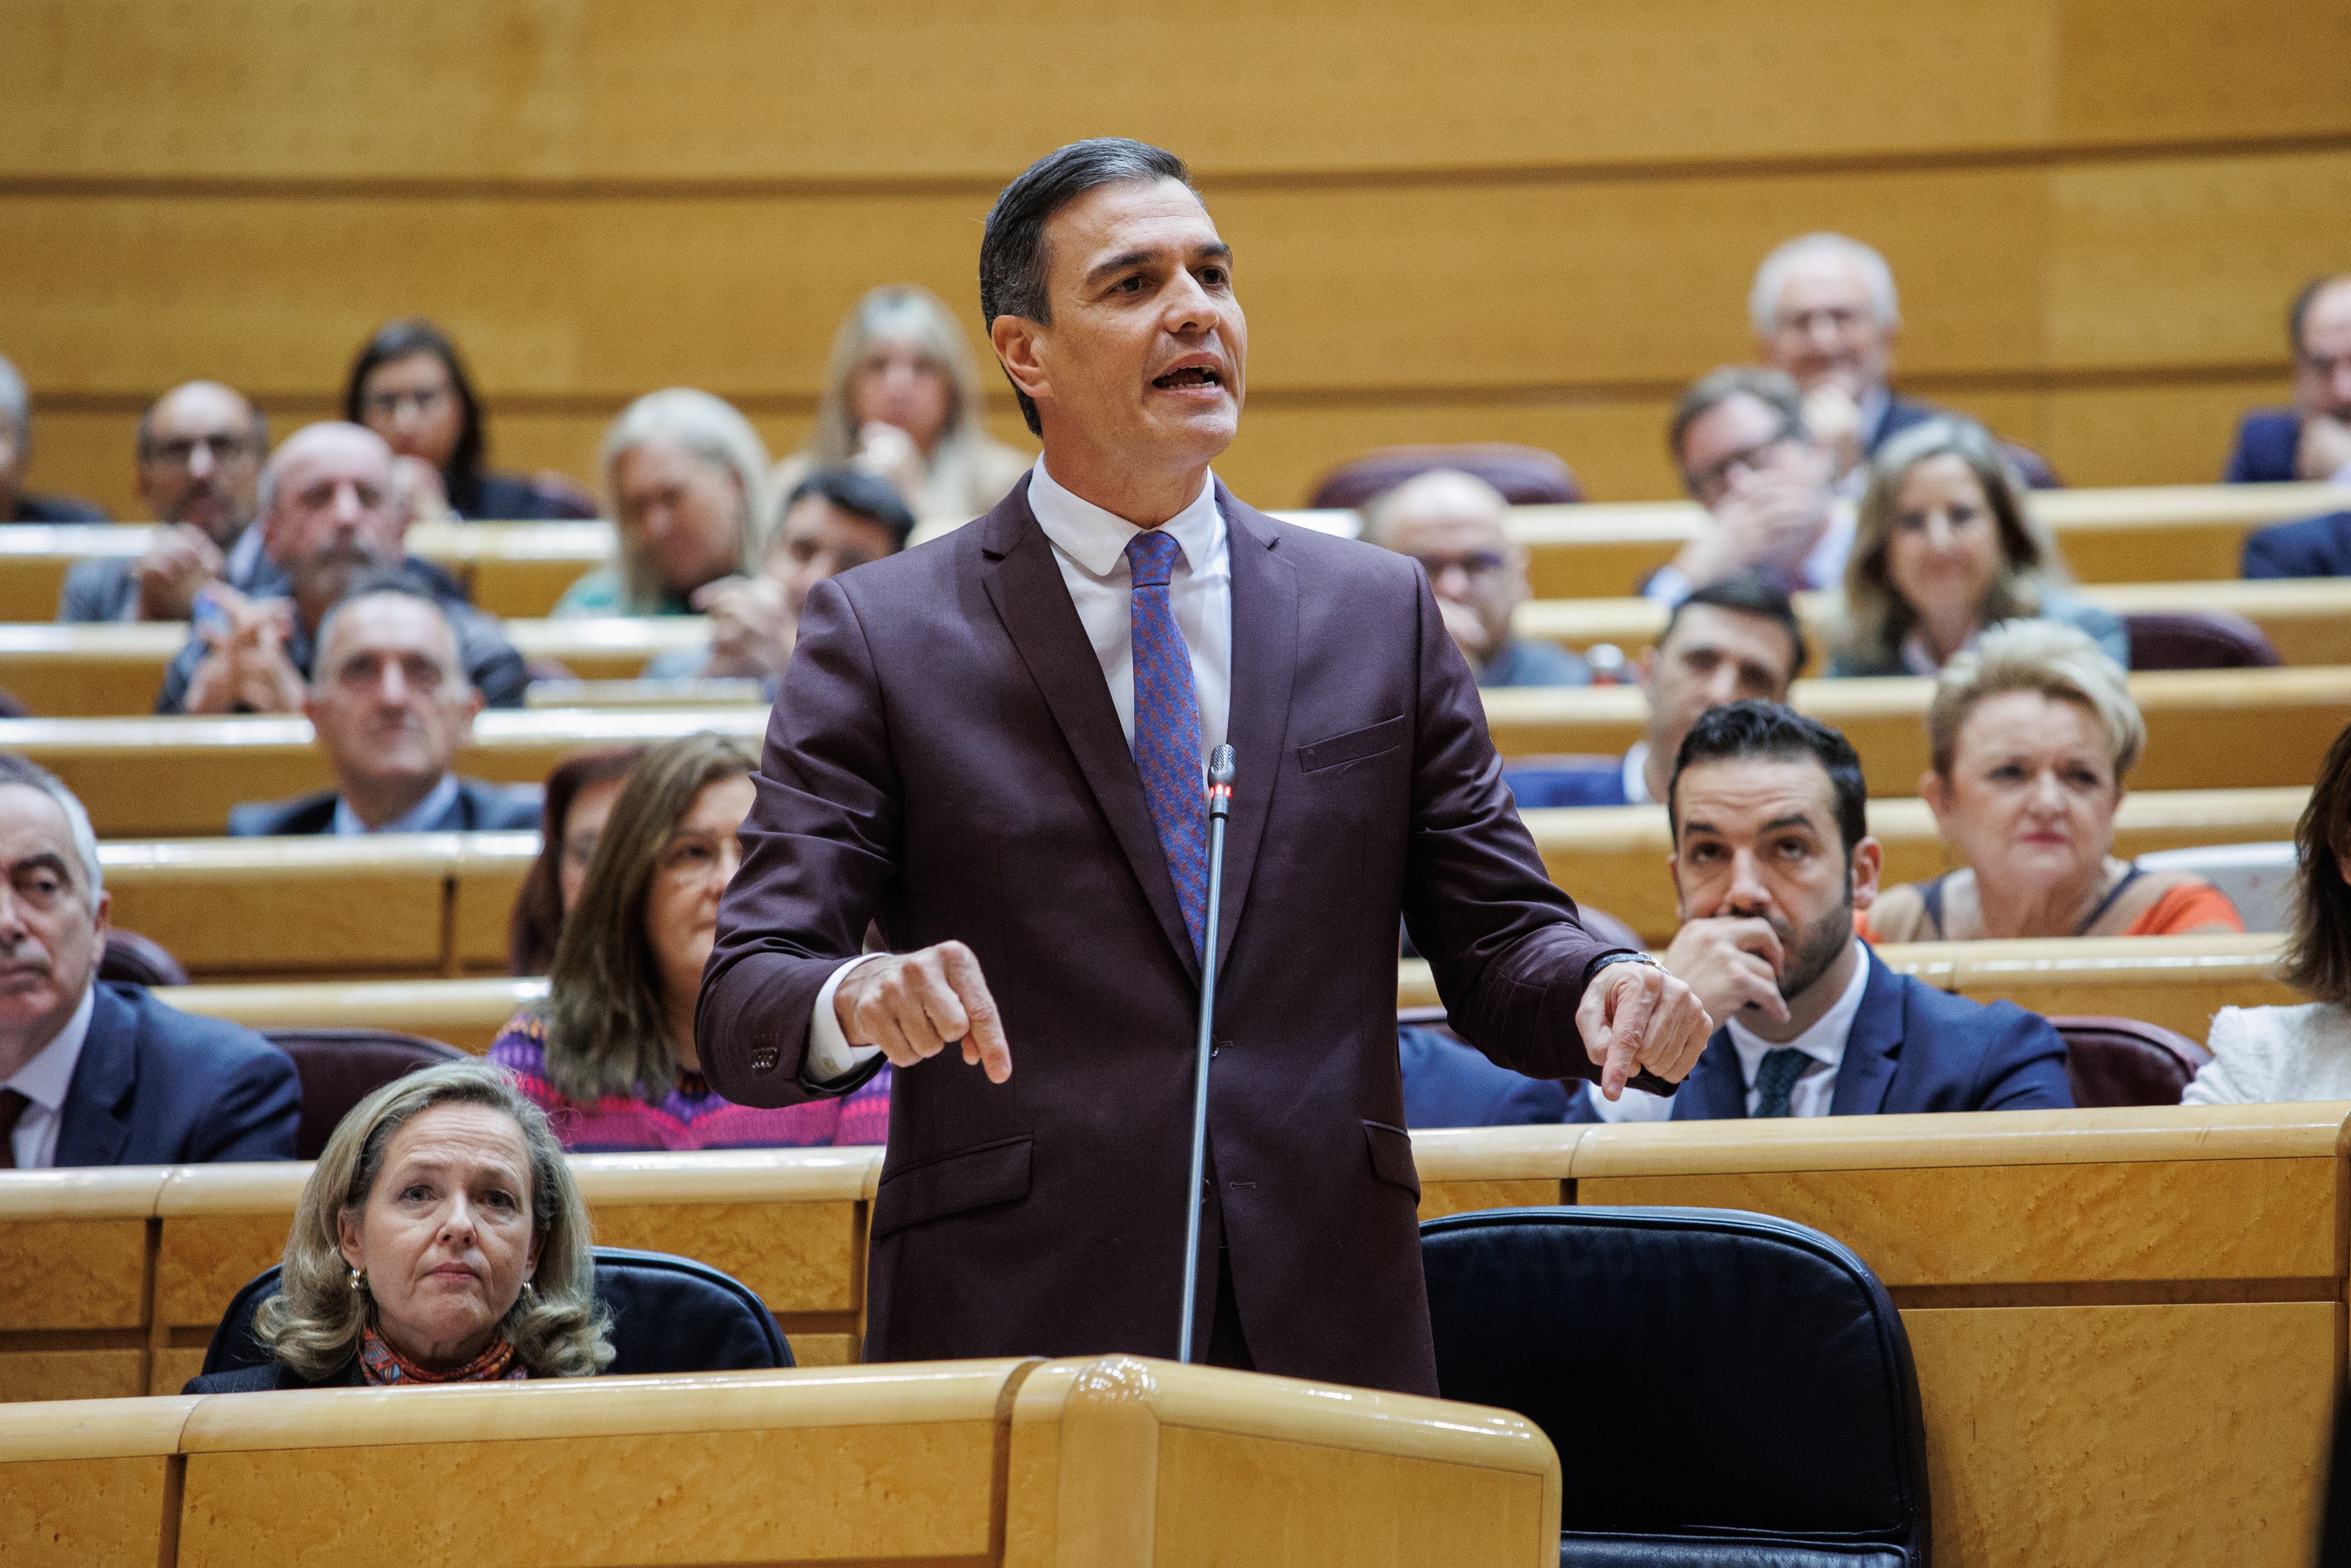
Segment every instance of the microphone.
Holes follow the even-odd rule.
[[[1201,988],[1196,1047],[1196,1060],[1189,1182],[1186,1189],[1190,1203],[1186,1227],[1180,1320],[1178,1364],[1191,1363],[1197,1295],[1209,1078],[1216,990],[1222,863],[1236,769],[1235,752],[1228,744],[1213,748],[1208,764],[1209,862],[1201,960]]]

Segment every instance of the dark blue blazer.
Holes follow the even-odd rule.
[[[456,799],[440,819],[418,831],[486,831],[537,830],[540,825],[542,802],[537,787],[496,785],[460,777]],[[226,828],[229,836],[274,836],[326,834],[332,831],[338,792],[327,789],[284,801],[238,804],[231,809]]]
[[[1568,807],[1620,806],[1629,804],[1624,788],[1622,758],[1602,758],[1586,765],[1551,767],[1505,767],[1502,776],[1520,810]]]
[[[2248,579],[2351,576],[2351,510],[2262,528],[2247,535],[2241,554],[2241,574]]]
[[[293,1159],[300,1110],[299,1085],[293,1061],[256,1033],[234,1023],[179,1012],[157,1000],[141,987],[96,983],[93,1017],[63,1111],[55,1162],[57,1166],[133,1166]]]
[[[2047,1019],[2007,1001],[1980,1004],[1893,972],[1865,945],[1870,973],[1837,1075],[1830,1113],[1834,1115],[2064,1108],[2074,1105],[2064,1042]],[[1717,1030],[1674,1100],[1674,1120],[1745,1119],[1747,1084],[1727,1028]],[[1597,1121],[1587,1094],[1573,1096],[1569,1121]]]
[[[1433,1029],[1405,1025],[1398,1030],[1406,1127],[1426,1128],[1553,1124],[1565,1122],[1571,1093],[1561,1082],[1530,1078],[1499,1066],[1472,1048]]]
[[[2243,416],[2222,477],[2225,483],[2293,482],[2296,477],[2295,460],[2300,436],[2301,420],[2292,410],[2255,410]]]

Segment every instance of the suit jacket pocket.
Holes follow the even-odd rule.
[[[1362,1124],[1366,1139],[1372,1170],[1376,1178],[1408,1191],[1417,1203],[1421,1189],[1412,1154],[1411,1138],[1406,1130],[1365,1119]]]
[[[919,1223],[1024,1197],[1030,1189],[1033,1136],[1022,1135],[944,1155],[892,1175],[882,1182],[876,1195],[872,1235],[877,1239]]]
[[[1395,748],[1405,740],[1406,716],[1400,715],[1374,725],[1300,747],[1297,754],[1302,770],[1311,773],[1372,758]]]

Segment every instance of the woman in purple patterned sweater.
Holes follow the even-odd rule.
[[[695,1049],[694,1017],[703,967],[712,946],[718,899],[740,862],[737,833],[753,801],[752,758],[737,742],[706,732],[655,747],[638,764],[611,813],[556,949],[547,1004],[517,1015],[488,1053],[548,1114],[554,1132],[568,1152],[602,1152],[877,1144],[886,1141],[890,1071],[847,1096],[772,1110],[737,1105],[714,1093],[701,1075]]]

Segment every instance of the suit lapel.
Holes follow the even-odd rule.
[[[1862,950],[1870,971],[1864,995],[1848,1036],[1830,1107],[1831,1115],[1873,1114],[1881,1113],[1896,1069],[1902,1039],[1903,980],[1879,961],[1865,943]]]
[[[135,1026],[128,1009],[102,985],[96,985],[92,1018],[61,1114],[55,1159],[57,1167],[115,1165],[129,1138],[127,1113],[136,1079]]]
[[[982,575],[986,591],[1009,638],[1042,695],[1172,947],[1196,982],[1199,967],[1131,749],[1126,742],[1098,661],[1047,540],[1027,502],[1029,480],[1025,476],[1006,499],[979,522],[982,555],[992,564]]]
[[[1738,1119],[1746,1119],[1746,1084],[1735,1049],[1726,1029],[1717,1030],[1702,1052],[1700,1060],[1675,1096],[1673,1121]]]
[[[1296,571],[1278,549],[1278,525],[1236,500],[1219,481],[1216,497],[1227,525],[1231,580],[1231,657],[1228,742],[1234,749],[1237,768],[1232,812],[1228,822],[1218,940],[1219,956],[1229,955],[1283,762],[1296,659],[1299,612]]]

